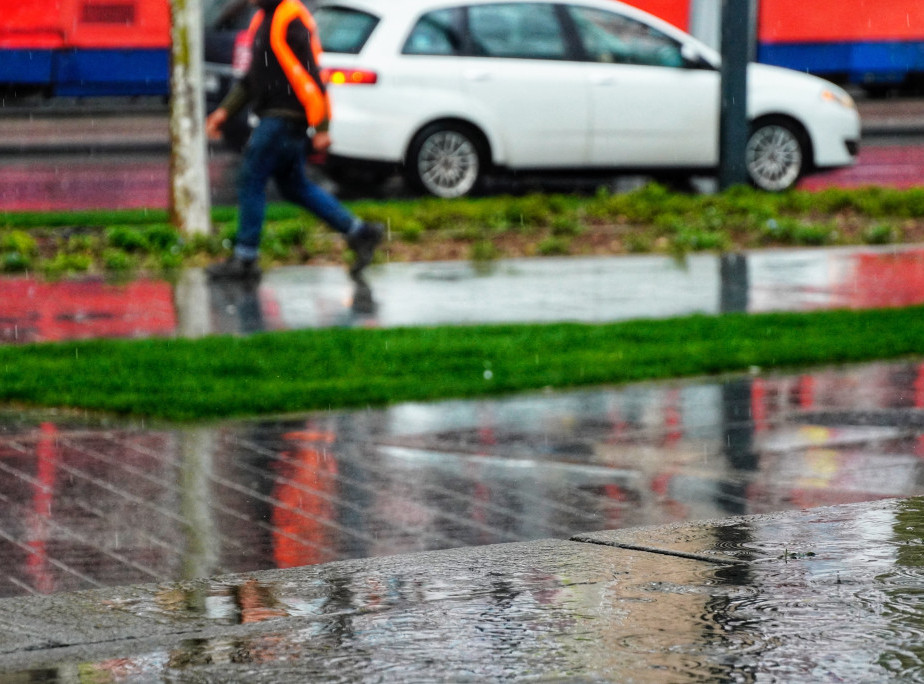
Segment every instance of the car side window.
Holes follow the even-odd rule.
[[[407,39],[401,53],[412,55],[457,55],[461,53],[462,47],[462,39],[459,29],[460,25],[461,9],[456,8],[432,11],[422,16],[414,26]]]
[[[324,51],[349,54],[359,54],[379,21],[375,16],[358,10],[333,6],[320,7],[314,14],[319,35]]]
[[[684,63],[680,43],[655,28],[636,20],[611,12],[586,7],[568,6],[568,12],[576,26],[583,49],[590,60],[598,62],[671,67],[682,67]]]
[[[470,6],[468,10],[469,33],[476,56],[535,59],[566,59],[568,50],[564,32],[553,5],[527,3],[523,4],[495,4]]]

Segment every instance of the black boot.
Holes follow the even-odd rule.
[[[355,258],[350,270],[350,275],[355,278],[372,262],[375,249],[384,237],[384,225],[377,223],[363,222],[359,228],[351,232],[346,238],[348,246],[354,251]]]
[[[246,260],[236,256],[232,256],[225,261],[213,264],[209,266],[205,269],[208,276],[212,279],[229,279],[244,280],[259,279],[261,275],[261,270],[255,259],[251,260]]]

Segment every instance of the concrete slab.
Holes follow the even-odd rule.
[[[617,538],[595,534],[583,541],[546,540],[398,556],[173,583],[0,601],[0,671],[9,682],[36,676],[114,681],[475,681],[517,679],[552,681],[878,681],[892,677],[911,682],[924,674],[922,570],[924,545],[924,499],[909,499],[645,530],[634,535],[663,548],[649,551],[604,546]],[[735,564],[676,555],[676,548],[731,555]]]
[[[664,563],[651,555],[555,540],[542,541],[356,561],[166,585],[154,585],[0,602],[6,634],[0,637],[0,667],[43,668],[86,659],[102,662],[132,654],[144,662],[162,661],[154,654],[166,649],[172,662],[185,650],[190,663],[178,669],[205,670],[202,656],[232,640],[253,640],[254,655],[271,642],[276,655],[262,654],[252,674],[266,680],[277,679],[266,671],[291,669],[297,660],[301,681],[325,674],[373,676],[391,671],[394,675],[439,679],[456,674],[541,673],[554,663],[556,651],[566,656],[569,630],[578,620],[611,619],[595,605],[619,575],[628,589],[632,572],[643,578]],[[702,570],[697,563],[679,559],[671,568],[660,567],[658,576],[675,583],[693,583]],[[243,671],[228,661],[233,678],[241,681]],[[192,640],[214,643],[192,645]]]
[[[747,671],[772,676],[771,681],[919,681],[924,674],[924,593],[924,500],[919,498],[816,509],[809,511],[639,529],[575,536],[576,540],[665,554],[739,561],[719,573],[727,582],[737,585],[741,591],[721,606],[725,632],[720,639],[727,645],[739,643],[739,656]],[[756,670],[746,666],[752,655],[757,655]]]
[[[802,511],[799,518],[802,524],[797,527],[792,525],[793,513],[789,512],[681,523],[659,526],[649,526],[574,535],[571,540],[733,565],[744,563],[757,564],[778,560],[849,563],[870,561],[871,538],[876,540],[874,555],[884,554],[890,558],[907,540],[882,538],[882,522],[892,523],[898,500],[892,500],[818,508]],[[910,498],[899,504],[907,515],[917,517],[924,515],[921,498]]]

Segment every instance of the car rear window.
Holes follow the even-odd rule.
[[[374,15],[354,9],[334,6],[326,6],[316,10],[314,14],[323,50],[327,52],[339,53],[358,54],[362,49],[379,20]]]

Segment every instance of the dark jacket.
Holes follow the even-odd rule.
[[[279,116],[306,121],[307,125],[319,131],[327,130],[331,109],[318,62],[320,47],[313,18],[305,7],[297,0],[260,0],[260,9],[251,24],[249,31],[252,43],[250,67],[221,104],[232,115],[248,102],[252,103],[254,112],[259,116]]]

